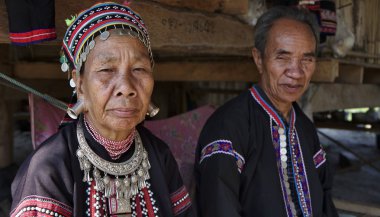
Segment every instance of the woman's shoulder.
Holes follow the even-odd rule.
[[[72,181],[71,170],[71,153],[67,144],[68,138],[66,138],[69,128],[67,127],[61,129],[55,134],[42,143],[36,150],[34,150],[22,164],[18,171],[12,185],[13,208],[26,196],[31,195],[38,195],[51,198],[59,192],[66,196],[63,198],[68,198],[67,196],[71,190],[70,186]],[[69,201],[67,200],[61,201],[66,203]]]
[[[23,164],[29,164],[29,167],[35,167],[33,166],[39,167],[39,171],[45,171],[42,169],[46,169],[45,172],[50,171],[50,168],[58,167],[57,166],[60,162],[64,162],[70,160],[71,150],[69,146],[70,142],[70,139],[73,135],[73,128],[72,123],[60,129],[54,134],[37,147],[30,155],[28,159]]]

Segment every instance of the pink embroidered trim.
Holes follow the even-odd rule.
[[[27,216],[33,216],[40,217],[48,215],[55,216],[63,216],[65,217],[72,216],[72,208],[56,200],[46,197],[32,195],[24,198],[19,204],[11,213],[11,217],[20,216],[20,217]]]
[[[185,186],[182,186],[175,192],[170,195],[170,197],[172,204],[173,212],[175,216],[179,215],[181,213],[191,206],[191,200],[188,192]]]

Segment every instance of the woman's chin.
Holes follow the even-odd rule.
[[[121,131],[130,130],[137,126],[142,120],[138,117],[134,116],[136,117],[130,118],[125,118],[127,117],[119,118],[112,118],[112,120],[108,121],[108,123],[107,125],[113,130],[117,131]]]

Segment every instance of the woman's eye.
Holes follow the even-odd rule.
[[[99,72],[110,72],[113,70],[109,68],[102,68],[104,69],[100,69]]]
[[[281,60],[286,60],[290,58],[288,56],[280,55],[276,57],[276,59]]]

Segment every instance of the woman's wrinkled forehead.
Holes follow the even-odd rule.
[[[107,40],[110,36],[110,34],[127,35],[139,39],[143,45],[147,48],[149,54],[152,67],[154,65],[148,32],[143,21],[140,16],[127,6],[108,2],[106,3],[97,4],[79,14],[71,23],[64,37],[62,50],[64,55],[61,58],[61,67],[62,71],[69,71],[70,68],[79,71],[86,60],[89,53],[96,45],[96,40]]]

